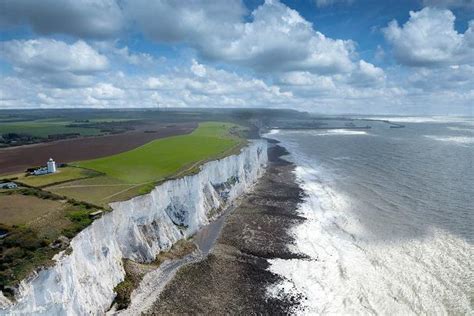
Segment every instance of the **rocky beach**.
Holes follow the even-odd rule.
[[[303,255],[290,252],[287,245],[293,243],[293,238],[289,233],[290,229],[305,219],[297,214],[296,210],[303,193],[297,184],[293,173],[294,165],[280,158],[287,153],[285,149],[274,143],[268,150],[269,160],[267,170],[251,192],[242,197],[238,206],[227,215],[221,233],[209,254],[205,259],[182,267],[164,289],[159,298],[148,312],[149,315],[202,313],[203,314],[243,313],[272,314],[288,313],[299,304],[302,297],[291,295],[281,295],[278,299],[272,298],[267,293],[269,286],[280,282],[282,278],[268,271],[268,259],[281,258],[301,258]]]

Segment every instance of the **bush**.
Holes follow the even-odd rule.
[[[78,233],[93,222],[93,221],[94,220],[89,217],[90,212],[86,210],[81,210],[77,211],[73,211],[66,215],[71,220],[72,224],[72,226],[63,230],[62,234],[69,238],[72,238]]]
[[[8,286],[14,285],[24,278],[36,268],[49,263],[51,258],[56,252],[49,247],[49,241],[45,238],[40,238],[32,229],[17,226],[8,228],[9,235],[0,240],[0,290],[3,290],[5,295],[9,295],[14,293],[6,293],[4,290]]]
[[[81,211],[75,211],[68,214],[67,216],[71,221],[79,223],[86,223],[86,221],[89,225],[92,221],[89,217],[89,211],[83,210],[79,210]]]

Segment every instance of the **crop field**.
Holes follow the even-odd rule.
[[[94,170],[104,175],[50,186],[45,189],[51,192],[103,207],[108,207],[108,203],[115,201],[125,200],[148,192],[160,181],[170,177],[180,176],[195,170],[204,162],[224,156],[238,149],[244,144],[244,140],[236,135],[240,128],[236,125],[228,123],[202,122],[197,129],[190,134],[170,137],[156,140],[137,148],[120,154],[92,160],[73,163],[74,166]]]
[[[37,144],[33,146],[21,146],[4,149],[0,149],[0,175],[7,175],[23,171],[28,168],[46,164],[45,163],[51,156],[59,163],[65,163],[76,161],[88,160],[113,155],[133,149],[148,143],[156,139],[166,137],[187,134],[192,132],[198,124],[194,123],[181,123],[170,126],[158,123],[144,124],[135,130],[130,132],[118,134],[94,137],[67,139],[62,141]],[[153,133],[146,133],[147,130],[153,130]]]
[[[69,121],[40,120],[39,120],[34,121],[12,122],[2,122],[0,125],[0,135],[8,133],[27,134],[32,136],[46,138],[50,135],[63,134],[74,133],[78,133],[83,136],[88,136],[97,135],[101,134],[100,130],[92,128],[74,127],[68,127],[65,125],[73,123]]]

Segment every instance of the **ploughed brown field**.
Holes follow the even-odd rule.
[[[145,144],[155,139],[191,133],[197,127],[197,123],[180,123],[171,125],[167,124],[146,125],[133,131],[121,134],[96,137],[79,138],[46,143],[9,148],[4,149],[0,149],[0,175],[4,175],[14,173],[21,172],[28,168],[44,165],[50,157],[54,158],[57,163],[63,163],[98,158],[115,154],[130,150]]]

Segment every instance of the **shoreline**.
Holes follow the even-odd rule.
[[[303,191],[296,182],[293,164],[280,157],[288,153],[283,147],[276,145],[278,141],[268,140],[270,144],[268,151],[269,160],[266,172],[254,186],[253,190],[241,197],[240,203],[227,215],[219,237],[207,256],[201,261],[185,264],[163,289],[159,297],[146,314],[150,315],[167,314],[255,313],[274,314],[290,313],[304,299],[299,295],[284,295],[278,298],[268,296],[268,287],[281,281],[281,277],[268,270],[269,264],[268,259],[279,258],[306,258],[301,254],[292,253],[287,246],[295,241],[288,231],[293,227],[306,219],[297,214],[297,207],[302,199]]]
[[[135,315],[140,314],[149,310],[155,301],[158,300],[161,293],[166,287],[168,283],[172,281],[178,271],[184,266],[204,260],[212,250],[224,226],[226,218],[239,204],[239,198],[229,206],[218,218],[202,228],[188,241],[195,246],[194,251],[183,256],[162,262],[153,270],[153,263],[148,267],[144,264],[134,263],[137,265],[141,265],[143,270],[147,269],[148,271],[142,275],[138,285],[131,294],[130,298],[130,302],[127,308],[117,310],[114,303],[107,315]]]

